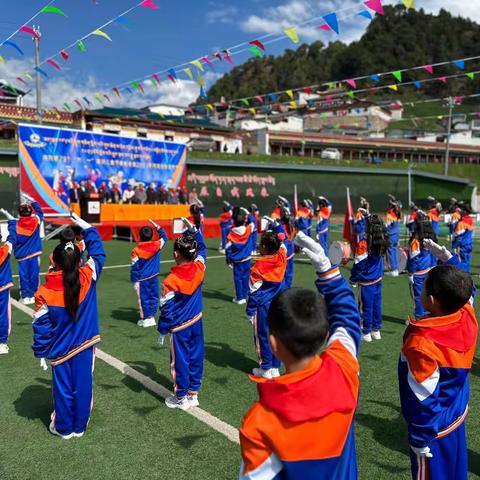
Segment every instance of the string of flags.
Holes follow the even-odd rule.
[[[158,5],[151,0],[143,0],[122,13],[116,16],[69,45],[60,49],[60,51],[44,60],[32,70],[36,71],[46,78],[49,76],[48,71],[41,67],[48,65],[58,72],[62,70],[60,58],[64,62],[69,61],[71,55],[70,51],[76,49],[81,53],[87,51],[85,40],[93,36],[100,37],[108,41],[112,42],[111,36],[103,30],[113,23],[125,23],[125,16],[138,8],[143,7],[150,9],[159,9]],[[24,72],[21,76],[17,76],[15,80],[27,86],[28,81],[33,81],[32,72]],[[41,10],[40,13],[57,13],[55,14],[66,16],[65,12],[54,6],[48,5]],[[35,37],[39,37],[31,27],[24,26],[18,29]],[[15,45],[18,50],[20,48]]]

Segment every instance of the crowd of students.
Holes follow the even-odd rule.
[[[311,478],[357,479],[354,421],[360,386],[358,353],[362,342],[381,340],[384,257],[391,276],[399,276],[398,256],[400,241],[401,203],[391,196],[386,221],[371,212],[368,201],[363,197],[352,223],[353,264],[349,284],[328,257],[329,227],[333,204],[321,195],[315,209],[311,200],[304,200],[295,213],[287,199],[279,196],[270,215],[261,216],[255,204],[246,209],[225,203],[220,219],[222,235],[220,248],[233,272],[234,304],[244,305],[252,328],[258,364],[250,378],[257,384],[259,400],[245,416],[240,433],[242,461],[240,479]],[[413,204],[406,224],[409,230],[407,271],[416,317],[408,321],[399,360],[398,377],[402,412],[408,427],[412,478],[467,479],[467,448],[464,421],[468,411],[468,375],[474,357],[478,328],[473,306],[474,288],[470,272],[474,222],[468,205],[452,200],[449,225],[452,249],[437,244],[441,206],[431,198],[427,213]],[[66,439],[84,436],[91,415],[93,365],[96,345],[100,340],[96,288],[106,257],[98,231],[73,213],[73,226],[63,231],[50,259],[50,268],[43,285],[39,287],[40,227],[43,215],[39,204],[23,194],[18,219],[2,209],[8,220],[9,236],[0,248],[0,354],[7,353],[11,322],[10,290],[13,285],[10,263],[12,252],[19,266],[21,301],[25,304],[35,303],[33,352],[45,370],[49,359],[52,371],[54,413],[49,428],[51,433]],[[141,328],[157,326],[161,346],[169,335],[174,394],[165,400],[167,407],[185,410],[198,406],[203,374],[204,343],[202,291],[206,272],[207,249],[203,235],[204,206],[191,205],[191,217],[183,219],[184,231],[173,243],[174,265],[159,291],[160,253],[167,241],[166,232],[152,220],[140,230],[140,240],[133,250],[130,279],[138,298]],[[302,252],[311,262],[316,274],[315,291],[293,287],[295,252]],[[316,240],[311,237],[314,216],[317,215]]]

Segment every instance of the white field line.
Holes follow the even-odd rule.
[[[127,264],[123,265],[118,265],[108,266],[108,265],[103,268],[103,270],[116,269],[127,268],[131,267],[131,264]],[[216,256],[211,256],[207,257],[207,262],[210,260],[216,259],[225,258],[225,255],[220,255]],[[160,262],[160,264],[171,264],[175,262],[174,260],[165,260]],[[41,275],[39,276],[45,276],[47,272],[43,272],[39,274]],[[19,278],[19,275],[13,275],[14,278]]]
[[[123,374],[135,380],[148,390],[154,393],[164,399],[173,394],[167,389],[153,380],[134,369],[127,364],[103,351],[99,348],[95,348],[96,357],[103,361]],[[188,409],[185,412],[208,426],[219,433],[223,435],[232,442],[239,444],[239,433],[237,429],[198,407]],[[13,306],[30,316],[34,313],[32,309],[22,304],[18,301],[12,298],[11,302]]]

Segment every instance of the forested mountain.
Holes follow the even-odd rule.
[[[466,19],[453,16],[443,9],[435,16],[422,11],[406,10],[401,6],[392,7],[386,6],[384,16],[376,16],[360,40],[347,45],[339,41],[326,45],[320,41],[299,46],[297,50],[288,50],[281,56],[266,56],[262,58],[254,58],[237,67],[216,82],[208,91],[208,102],[219,101],[222,96],[229,99],[254,95],[365,75],[480,55],[480,25]],[[422,89],[422,93],[459,95],[478,91],[480,84],[478,80],[461,79],[449,82],[445,85],[435,82]],[[460,73],[456,66],[438,67],[435,76]],[[428,72],[405,73],[403,82],[432,76]],[[480,70],[480,61],[466,62],[466,71]],[[412,87],[399,90],[400,95],[412,95]]]

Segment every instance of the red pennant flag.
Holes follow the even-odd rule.
[[[77,99],[74,100],[74,102],[81,108],[79,109],[83,109],[83,107],[79,100]]]
[[[168,73],[167,76],[175,85],[176,81],[173,75]]]
[[[24,79],[20,77],[16,77],[17,80],[22,83],[26,85],[27,84]]]
[[[250,41],[249,44],[257,47],[263,51],[267,50],[266,49],[263,43],[259,40],[252,40],[254,41]]]
[[[63,49],[60,52],[60,53],[62,57],[65,61],[68,61],[69,57],[69,53]]]
[[[222,56],[220,52],[217,52],[212,55],[220,61],[224,61],[223,60]]]
[[[62,68],[58,65],[57,61],[56,63],[53,59],[49,59],[48,58],[47,63],[50,65],[54,68],[60,71],[61,69]]]
[[[353,213],[353,209],[350,196],[349,188],[347,188],[347,202],[345,215],[344,219],[343,238],[348,241],[349,241],[352,246],[354,244],[353,223],[354,217]]]
[[[113,92],[119,97],[121,96],[120,93],[119,89],[117,88],[112,88]]]
[[[307,86],[308,87],[304,87],[303,91],[305,91],[303,92],[310,95],[312,93],[312,89],[311,88]]]
[[[103,94],[104,98],[110,103],[111,103],[111,99],[110,98],[107,94]]]

